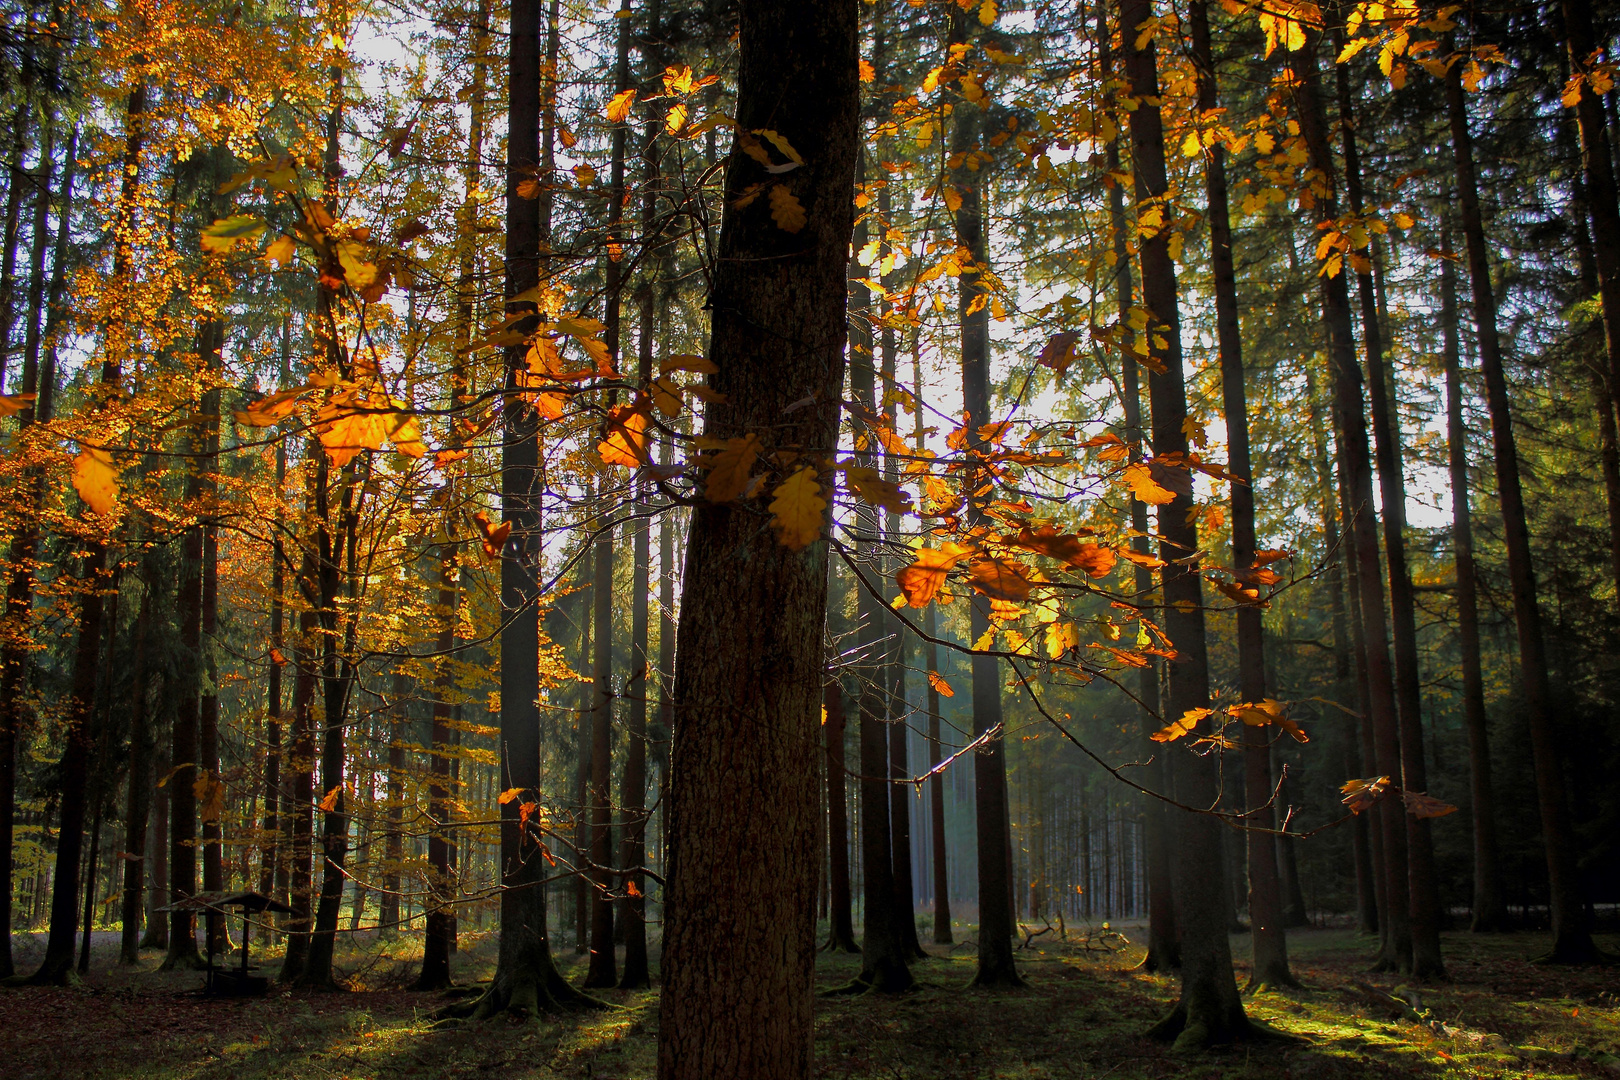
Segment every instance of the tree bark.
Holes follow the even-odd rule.
[[[152,789],[152,759],[155,743],[150,730],[147,702],[147,657],[149,628],[153,617],[151,587],[146,583],[135,627],[134,658],[134,684],[130,700],[129,765],[127,774],[123,892],[121,899],[121,964],[139,965],[143,882],[148,862],[147,835]]]
[[[1549,905],[1554,941],[1548,960],[1557,963],[1591,963],[1604,958],[1591,937],[1582,900],[1559,749],[1553,723],[1550,681],[1513,424],[1497,324],[1497,310],[1480,204],[1467,108],[1459,73],[1454,65],[1447,73],[1445,85],[1457,184],[1458,204],[1466,245],[1480,362],[1490,414],[1495,468],[1518,644],[1521,691],[1530,737],[1549,884]],[[1580,4],[1565,3],[1566,20],[1580,15]],[[1602,194],[1593,190],[1590,175],[1587,184],[1594,206]],[[1600,251],[1606,244],[1601,236],[1596,245]],[[1583,123],[1583,145],[1588,137]]]
[[[1405,494],[1404,467],[1396,402],[1392,400],[1395,384],[1385,351],[1372,259],[1363,254],[1364,264],[1356,269],[1366,367],[1366,383],[1374,436],[1376,469],[1382,505],[1383,546],[1388,577],[1394,665],[1393,673],[1399,730],[1401,787],[1408,792],[1426,792],[1427,784],[1423,750],[1422,693],[1416,626],[1415,597],[1405,551]],[[1441,914],[1430,820],[1406,813],[1405,821],[1408,856],[1408,908],[1412,946],[1411,973],[1419,979],[1446,978],[1439,936]],[[1344,185],[1352,216],[1363,213],[1362,178],[1348,68],[1336,64],[1335,73],[1344,166]],[[1346,274],[1355,257],[1346,252]],[[1334,47],[1341,44],[1336,33]]]
[[[824,689],[824,706],[827,716],[824,732],[826,743],[826,778],[829,860],[829,949],[837,952],[860,953],[853,936],[846,779],[846,748],[847,716],[844,708],[842,684],[837,666],[829,666]]]
[[[819,539],[800,552],[784,547],[748,505],[699,503],[692,512],[680,623],[669,788],[670,849],[658,1059],[659,1080],[706,1080],[716,1076],[808,1078],[812,1072],[815,852],[819,775],[815,762],[825,661],[822,636],[827,600],[827,544]],[[758,164],[734,147],[726,168],[726,204],[713,283],[711,357],[719,370],[710,383],[730,401],[707,407],[706,434],[717,439],[764,432],[768,450],[794,448],[817,457],[835,452],[844,368],[846,275],[859,144],[858,11],[854,0],[803,6],[742,0],[737,125],[778,130],[810,164],[776,180],[797,198],[808,219],[799,233],[778,228],[764,199],[735,210],[741,191],[764,178]]]
[[[1218,142],[1206,150],[1205,179],[1223,406],[1227,433],[1232,517],[1232,568],[1237,580],[1258,589],[1265,587],[1252,580],[1257,550],[1253,470],[1250,456],[1246,389],[1229,210],[1225,146]],[[1246,820],[1253,830],[1246,833],[1252,954],[1250,990],[1299,985],[1290,971],[1276,840],[1270,831],[1277,826],[1270,760],[1274,726],[1243,724]],[[1239,670],[1239,693],[1243,702],[1259,705],[1267,698],[1263,627],[1259,602],[1238,605],[1235,615]],[[1208,114],[1220,107],[1207,9],[1205,0],[1192,0],[1190,11],[1194,63],[1197,69],[1199,108]]]
[[[1178,827],[1177,923],[1181,930],[1181,999],[1152,1032],[1155,1037],[1173,1039],[1177,1050],[1190,1050],[1252,1034],[1235,985],[1221,896],[1224,885],[1219,824],[1206,814],[1184,813]],[[1176,717],[1209,704],[1208,673],[1200,571],[1197,567],[1175,562],[1199,550],[1189,488],[1159,510],[1160,558],[1168,564],[1160,573],[1165,626],[1177,657],[1170,663],[1166,715]],[[1149,337],[1154,366],[1148,379],[1154,456],[1188,451],[1176,273],[1168,248],[1169,234],[1163,230],[1142,237],[1140,251],[1143,299],[1156,335],[1162,332],[1163,348]],[[1152,17],[1150,0],[1122,0],[1119,12],[1124,72],[1131,95],[1142,103],[1128,114],[1138,218],[1148,206],[1162,205],[1168,191],[1162,118],[1160,110],[1156,47],[1151,35],[1142,41],[1136,29]],[[1207,806],[1217,800],[1217,780],[1209,763],[1177,771],[1177,798],[1191,806]]]
[[[1460,338],[1455,274],[1450,260],[1441,259],[1441,322],[1445,371],[1448,460],[1453,520],[1452,533],[1457,611],[1457,636],[1461,663],[1464,723],[1468,738],[1472,811],[1474,870],[1471,930],[1477,933],[1503,930],[1506,917],[1497,858],[1497,837],[1483,676],[1469,489],[1469,477],[1460,356]],[[1449,235],[1443,234],[1441,247],[1450,249]]]
[[[1362,375],[1357,363],[1346,270],[1319,276],[1333,390],[1333,413],[1346,521],[1351,544],[1359,612],[1358,648],[1364,656],[1369,716],[1376,752],[1376,771],[1394,778],[1401,776],[1401,752],[1374,507],[1371,455],[1362,400]],[[1385,868],[1383,878],[1386,901],[1380,920],[1381,946],[1374,968],[1410,971],[1412,950],[1408,894],[1407,838],[1404,809],[1398,802],[1387,800],[1374,810],[1378,817]],[[1296,113],[1313,167],[1320,171],[1330,190],[1317,200],[1317,212],[1324,222],[1338,219],[1337,169],[1329,142],[1320,86],[1317,52],[1321,35],[1307,29],[1305,47],[1288,58],[1295,77]]]
[[[430,741],[428,825],[429,899],[426,907],[423,962],[413,989],[433,992],[453,985],[449,966],[454,934],[453,909],[456,892],[450,858],[451,755],[453,751],[451,694],[454,686],[452,667],[459,597],[455,545],[446,544],[440,550],[437,606],[440,621],[435,643],[438,669],[435,676]]]

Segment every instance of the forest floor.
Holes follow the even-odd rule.
[[[1289,935],[1294,971],[1305,988],[1246,998],[1249,1014],[1299,1038],[1296,1043],[1222,1048],[1187,1060],[1141,1036],[1175,994],[1174,978],[1133,972],[1141,946],[1090,947],[1071,929],[1068,943],[1045,935],[1018,951],[1028,990],[1001,994],[965,989],[975,969],[972,946],[928,947],[938,955],[915,966],[920,989],[898,997],[832,997],[817,1001],[818,1075],[839,1080],[1109,1078],[1121,1080],[1189,1075],[1204,1080],[1327,1080],[1371,1076],[1620,1078],[1620,969],[1564,969],[1530,964],[1548,945],[1546,934],[1445,935],[1446,959],[1452,981],[1412,987],[1417,1007],[1398,1007],[1384,993],[1403,989],[1398,978],[1365,974],[1369,942],[1348,930],[1300,930]],[[360,939],[338,962],[355,989],[349,993],[282,992],[255,1000],[213,1001],[198,997],[199,973],[158,973],[156,952],[141,970],[116,967],[116,935],[99,934],[91,973],[79,987],[0,989],[0,1074],[10,1080],[380,1080],[458,1080],[471,1077],[628,1079],[653,1076],[657,993],[607,991],[617,1009],[530,1023],[434,1024],[442,998],[404,990],[415,963],[405,946]],[[494,961],[490,935],[465,935],[455,971],[468,985],[489,977]],[[816,980],[823,990],[846,982],[856,973],[856,958],[822,953]],[[20,971],[43,949],[43,936],[16,935]],[[574,975],[580,962],[569,948],[558,959]],[[1233,936],[1234,956],[1247,957],[1247,937]],[[1610,952],[1620,952],[1620,935],[1599,938]]]

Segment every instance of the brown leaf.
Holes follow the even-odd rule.
[[[993,599],[1021,602],[1029,598],[1030,584],[1026,568],[1014,560],[1001,557],[986,556],[975,560],[970,567],[969,582],[976,591]]]

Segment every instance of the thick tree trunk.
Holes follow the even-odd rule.
[[[1235,983],[1221,897],[1224,884],[1219,823],[1204,814],[1184,813],[1178,827],[1177,923],[1181,930],[1181,995],[1173,1011],[1152,1030],[1156,1037],[1174,1039],[1177,1050],[1193,1049],[1247,1035],[1255,1030],[1246,1018]],[[1159,555],[1168,565],[1161,571],[1165,629],[1178,656],[1169,666],[1166,715],[1173,718],[1209,704],[1208,673],[1200,571],[1178,562],[1200,549],[1189,494],[1179,494],[1158,511]],[[1166,345],[1150,349],[1158,368],[1149,375],[1152,444],[1156,456],[1189,450],[1184,424],[1187,413],[1180,340],[1177,282],[1166,230],[1141,238],[1140,257],[1144,306]],[[1129,117],[1138,217],[1146,206],[1164,198],[1168,189],[1161,108],[1145,100]],[[1153,16],[1149,0],[1122,0],[1119,13],[1125,75],[1133,97],[1157,101],[1160,94],[1155,43],[1135,30]],[[1212,805],[1218,792],[1213,763],[1199,762],[1177,773],[1177,798],[1191,806]]]
[[[146,836],[147,870],[144,893],[145,931],[140,942],[140,949],[167,950],[169,921],[158,909],[168,903],[168,786],[159,788],[153,782],[151,820]],[[163,748],[162,731],[154,731],[154,741],[157,747],[148,783],[168,774],[170,762]],[[165,700],[160,694],[158,701]]]
[[[1358,648],[1365,657],[1368,710],[1376,752],[1376,771],[1393,778],[1401,776],[1401,752],[1376,525],[1371,459],[1362,400],[1362,377],[1355,355],[1355,343],[1347,283],[1348,270],[1319,275],[1332,376],[1334,425],[1339,447],[1339,465],[1359,609]],[[1386,902],[1380,916],[1381,948],[1374,967],[1411,970],[1412,945],[1409,914],[1407,838],[1404,809],[1398,801],[1387,800],[1374,810],[1378,816],[1385,870],[1383,877]],[[1313,165],[1326,178],[1330,193],[1318,198],[1317,212],[1323,221],[1337,219],[1337,167],[1332,154],[1323,107],[1317,56],[1320,35],[1308,30],[1305,47],[1288,58],[1296,79],[1297,115]]]
[[[822,637],[827,597],[827,544],[819,539],[802,551],[789,550],[745,505],[698,505],[693,509],[680,622],[669,791],[670,853],[658,1060],[659,1080],[704,1080],[720,1076],[808,1079],[812,1072],[815,850],[819,779],[815,762],[825,662]],[[858,10],[854,0],[803,6],[744,0],[740,5],[738,127],[776,129],[811,164],[777,179],[806,211],[806,225],[794,234],[778,228],[764,199],[735,210],[741,191],[764,178],[758,164],[735,147],[725,170],[727,200],[714,279],[711,357],[719,370],[710,383],[730,401],[707,409],[706,434],[719,439],[758,432],[776,448],[820,456],[834,453],[844,369],[846,274],[859,143]]]
[[[314,650],[316,617],[314,610],[306,607],[300,614],[294,657],[296,668],[293,699],[293,720],[289,759],[292,780],[290,786],[291,813],[288,905],[293,909],[285,923],[288,935],[284,961],[277,980],[289,984],[302,977],[309,952],[312,905],[312,877],[311,864],[313,840],[315,734],[313,711],[316,675]],[[305,537],[300,565],[298,589],[310,596],[317,586],[315,560]],[[312,455],[322,453],[312,439],[308,452]],[[312,502],[306,497],[306,513],[312,512]]]
[[[1253,471],[1250,459],[1247,402],[1229,211],[1225,147],[1219,142],[1206,151],[1205,176],[1224,416],[1228,443],[1228,469],[1236,479],[1229,485],[1232,514],[1232,570],[1241,582],[1254,566],[1257,549]],[[1270,745],[1275,727],[1243,725],[1245,772],[1246,821],[1253,831],[1246,832],[1249,892],[1248,899],[1253,955],[1250,990],[1297,985],[1289,966],[1276,841],[1270,831],[1276,827]],[[1267,699],[1263,626],[1259,604],[1241,604],[1235,612],[1239,670],[1239,693],[1243,702],[1258,704]],[[1194,61],[1197,68],[1199,107],[1207,113],[1218,108],[1217,84],[1205,0],[1193,0],[1190,8]]]
[[[1549,903],[1554,941],[1548,960],[1559,963],[1589,963],[1603,958],[1591,937],[1582,900],[1558,742],[1554,731],[1548,663],[1538,603],[1537,588],[1508,391],[1498,331],[1496,304],[1480,204],[1467,108],[1459,73],[1454,66],[1448,73],[1445,84],[1456,174],[1458,202],[1466,246],[1480,363],[1490,415],[1495,467],[1517,636],[1523,709],[1529,730],[1549,885]],[[1580,17],[1581,4],[1564,4],[1566,20]],[[1594,206],[1600,197],[1588,175],[1588,190]],[[1600,235],[1596,246],[1603,251],[1606,240]],[[1583,122],[1583,145],[1589,135]]]

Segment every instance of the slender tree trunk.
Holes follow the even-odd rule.
[[[934,640],[938,634],[936,606],[930,605],[924,612],[924,630],[929,640],[924,644],[925,662],[930,676],[926,690],[927,730],[930,769],[929,792],[934,894],[934,943],[950,945],[954,943],[951,908],[943,772],[937,771],[942,760],[940,694],[931,676],[938,671],[938,649]],[[920,426],[921,409],[919,405],[918,414]]]
[[[393,679],[386,780],[386,823],[383,859],[383,889],[379,906],[379,929],[382,936],[391,937],[403,932],[401,917],[401,870],[404,859],[404,798],[406,753],[405,749],[409,720],[407,701],[408,688],[407,677],[403,672],[396,671]]]
[[[1005,740],[1003,736],[1000,663],[997,657],[975,653],[970,663],[975,738],[990,736],[974,761],[980,921],[975,986],[1022,986],[1013,957],[1012,942],[1016,929],[1013,905]],[[970,310],[981,292],[982,268],[988,268],[983,171],[961,168],[951,178],[963,200],[955,215],[957,242],[971,253],[976,269],[964,269],[958,280],[964,409],[968,414],[969,450],[978,455],[989,451],[977,428],[991,423],[989,380],[989,305]],[[961,102],[953,114],[952,154],[969,154],[977,148],[982,135],[982,109]],[[988,599],[975,595],[971,601],[969,638],[977,642],[990,627]],[[971,23],[963,11],[952,9],[948,42],[953,46],[967,43]],[[975,525],[984,519],[982,496],[973,498],[969,511]],[[966,486],[971,491],[983,480],[970,480]]]
[[[1223,401],[1228,443],[1228,469],[1236,479],[1229,485],[1232,514],[1232,570],[1239,583],[1260,591],[1268,580],[1256,558],[1254,476],[1250,457],[1246,390],[1229,211],[1225,147],[1218,142],[1206,151],[1205,177]],[[1276,828],[1270,746],[1277,726],[1242,724],[1244,741],[1246,820],[1254,831],[1246,833],[1249,893],[1248,900],[1253,956],[1250,990],[1297,985],[1289,966],[1276,840],[1269,830]],[[1259,705],[1267,698],[1263,628],[1259,601],[1239,605],[1235,613],[1239,670],[1239,693],[1243,702]],[[1218,93],[1205,0],[1193,0],[1190,10],[1199,107],[1207,113],[1218,108]]]
[[[453,545],[446,545],[440,551],[438,592],[439,628],[434,647],[439,659],[434,685],[430,754],[428,863],[431,882],[426,913],[423,964],[413,988],[429,992],[453,985],[449,967],[453,935],[454,877],[450,860],[450,837],[451,761],[453,734],[450,726],[453,710],[450,695],[455,691],[452,665],[459,594],[456,577],[456,555]]]
[[[1549,674],[1515,438],[1497,324],[1497,310],[1479,198],[1466,102],[1458,71],[1453,67],[1447,74],[1445,85],[1456,172],[1458,203],[1467,251],[1480,361],[1490,415],[1498,493],[1518,643],[1523,710],[1529,729],[1549,884],[1549,903],[1554,941],[1548,960],[1558,963],[1591,963],[1604,956],[1593,943],[1582,900],[1561,761],[1554,727]],[[1580,18],[1581,4],[1565,3],[1566,22]],[[1582,124],[1582,135],[1589,171],[1597,154],[1587,147],[1587,124]],[[1588,191],[1595,207],[1601,197],[1588,174]],[[1606,240],[1600,233],[1596,247],[1603,251]]]
[[[511,533],[501,557],[501,652],[500,785],[502,791],[517,789],[522,796],[501,804],[500,879],[502,887],[497,968],[488,992],[470,1006],[473,1016],[530,1015],[588,1002],[555,971],[548,938],[541,838],[531,817],[541,795],[537,662],[540,634],[536,582],[542,571],[539,423],[534,411],[512,395],[504,409],[501,492],[503,522],[511,522]],[[501,183],[506,194],[505,294],[509,314],[532,314],[527,304],[511,300],[539,286],[544,257],[540,201],[523,198],[516,189],[540,165],[541,76],[541,0],[512,0],[509,36],[507,160]],[[526,368],[526,345],[506,349],[507,390],[517,387],[517,372]],[[516,328],[531,329],[535,320],[525,317]]]
[[[153,740],[147,711],[148,634],[153,615],[150,588],[144,589],[135,627],[134,656],[134,681],[130,703],[129,758],[125,823],[124,880],[121,902],[121,963],[132,965],[140,963],[141,902],[142,890],[149,855],[146,841],[151,800]]]
[[[846,779],[846,746],[847,720],[843,700],[843,690],[838,667],[829,667],[824,688],[824,706],[827,716],[824,734],[827,755],[826,774],[829,859],[830,863],[829,931],[828,949],[855,954],[861,951],[854,941],[849,857]]]
[[[1473,540],[1469,494],[1469,477],[1460,357],[1459,319],[1455,275],[1450,260],[1441,260],[1441,317],[1446,391],[1448,458],[1453,517],[1452,537],[1456,580],[1457,632],[1461,662],[1464,723],[1468,735],[1473,834],[1474,874],[1471,929],[1475,932],[1490,932],[1503,929],[1506,917],[1497,859],[1497,840],[1483,679]],[[1442,247],[1449,248],[1449,236],[1442,236]]]
[[[300,613],[298,633],[294,650],[295,673],[293,704],[293,724],[289,761],[291,772],[291,854],[289,864],[289,905],[293,910],[286,920],[288,935],[284,961],[277,981],[291,984],[302,977],[309,952],[312,905],[312,878],[311,865],[313,838],[315,734],[313,713],[316,675],[314,650],[317,613],[308,606]],[[317,569],[309,538],[303,538],[297,588],[307,596],[315,594]],[[305,514],[313,513],[312,492],[306,489]],[[317,443],[309,439],[308,457],[322,453]]]
[[[1174,1038],[1177,1049],[1192,1049],[1252,1033],[1235,984],[1220,897],[1224,887],[1219,824],[1202,814],[1183,814],[1178,826],[1177,922],[1182,934],[1181,998],[1173,1009],[1152,1031],[1157,1038]],[[1200,570],[1175,562],[1200,549],[1189,494],[1181,493],[1158,511],[1159,557],[1168,564],[1161,572],[1165,628],[1178,656],[1170,665],[1166,714],[1173,718],[1209,704],[1209,688]],[[1154,456],[1188,451],[1176,275],[1165,230],[1142,238],[1140,250],[1143,301],[1163,348],[1149,337],[1155,368],[1148,376]],[[1119,13],[1124,73],[1132,95],[1144,102],[1129,115],[1138,215],[1167,196],[1163,121],[1157,101],[1159,93],[1156,47],[1151,35],[1139,35],[1136,29],[1152,17],[1150,0],[1122,0]],[[1177,775],[1177,797],[1190,806],[1213,804],[1218,786],[1211,763],[1199,763]]]
[[[799,1080],[812,1072],[815,854],[819,777],[815,761],[825,661],[822,638],[827,602],[827,545],[820,540],[793,551],[740,506],[697,504],[692,513],[679,635],[669,796],[670,856],[658,1060],[659,1080],[702,1080],[723,1075]],[[821,456],[835,452],[844,369],[846,277],[859,146],[858,11],[854,0],[802,6],[742,0],[737,115],[740,129],[776,129],[813,165],[777,179],[804,208],[808,222],[795,234],[777,227],[764,200],[737,211],[737,196],[762,177],[758,163],[734,149],[726,170],[726,202],[712,295],[711,385],[730,400],[706,410],[705,435],[721,439],[759,432],[776,447]],[[807,395],[818,404],[795,407]]]
[[[210,791],[219,790],[209,798],[200,817],[203,849],[203,890],[211,893],[223,890],[222,837],[220,813],[223,808],[224,782],[220,776],[218,679],[214,642],[218,632],[218,526],[213,517],[217,486],[220,393],[217,387],[204,392],[200,408],[204,419],[201,494],[207,514],[202,523],[202,566],[200,632],[202,686],[198,714],[198,774],[207,781]],[[225,328],[222,322],[211,321],[206,330],[206,350],[199,360],[210,374],[221,370]],[[210,912],[205,921],[208,954],[224,954],[229,950],[224,913]]]
[[[1421,676],[1416,629],[1415,597],[1405,551],[1405,495],[1404,466],[1392,376],[1385,351],[1371,258],[1347,252],[1345,274],[1358,257],[1364,262],[1356,267],[1366,365],[1366,385],[1371,414],[1382,515],[1383,545],[1388,576],[1394,667],[1393,672],[1401,752],[1399,774],[1404,792],[1425,792],[1427,787],[1423,747]],[[1408,898],[1412,946],[1411,971],[1416,978],[1445,978],[1439,935],[1440,906],[1430,820],[1406,813],[1405,822],[1408,856]],[[1362,178],[1348,68],[1336,64],[1335,73],[1344,166],[1344,185],[1351,213],[1359,216],[1363,210]]]
[[[154,731],[154,742],[157,746],[148,780],[152,785],[152,808],[145,849],[148,859],[148,871],[145,882],[145,929],[139,948],[167,950],[169,921],[158,909],[168,903],[168,787],[157,787],[153,780],[168,775],[170,762],[164,749],[163,732]],[[164,696],[158,695],[158,701],[164,701]],[[171,686],[166,680],[165,691]]]
[[[1375,743],[1377,772],[1393,777],[1401,776],[1401,752],[1374,507],[1372,468],[1362,396],[1362,375],[1357,365],[1346,270],[1319,276],[1333,382],[1334,417],[1347,525],[1355,566],[1361,633],[1358,647],[1364,651],[1369,716]],[[1380,923],[1382,940],[1375,968],[1411,970],[1412,946],[1409,911],[1407,835],[1404,810],[1399,801],[1387,800],[1377,807],[1385,867],[1383,878],[1386,900]],[[1313,165],[1329,183],[1329,194],[1318,198],[1317,211],[1323,221],[1337,220],[1337,167],[1332,155],[1323,108],[1317,57],[1319,34],[1307,30],[1305,48],[1289,55],[1298,103],[1297,116]]]

